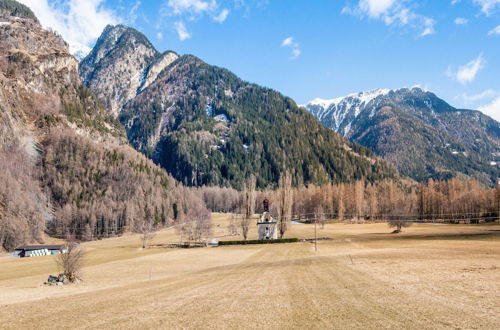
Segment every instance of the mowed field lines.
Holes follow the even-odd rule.
[[[317,253],[312,243],[299,243],[188,249],[170,249],[155,247],[145,250],[139,249],[139,237],[134,235],[83,244],[87,251],[84,283],[60,287],[41,286],[49,273],[57,273],[52,256],[27,259],[0,258],[0,329],[98,328],[115,329],[133,328],[170,329],[201,328],[218,329],[222,328],[241,329],[246,328],[361,329],[400,328],[423,329],[500,329],[500,225],[441,225],[423,224],[415,225],[399,235],[392,235],[386,224],[328,224],[317,233],[322,237],[332,237],[330,241],[319,241]],[[313,237],[313,225],[292,225],[288,237]],[[227,219],[226,215],[214,215],[214,236],[224,236]],[[175,231],[169,229],[159,233],[155,239],[157,245],[176,241]]]

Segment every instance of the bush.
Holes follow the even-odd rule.
[[[292,243],[299,242],[299,238],[282,238],[284,239],[264,240],[251,240],[223,241],[219,241],[219,245],[237,245],[256,244],[267,244],[288,243]]]

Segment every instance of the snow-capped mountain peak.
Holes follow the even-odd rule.
[[[313,105],[320,106],[323,108],[328,108],[333,105],[338,105],[344,100],[348,98],[360,100],[359,101],[360,104],[367,104],[371,101],[379,96],[387,95],[391,90],[387,89],[373,89],[375,90],[361,92],[357,93],[353,93],[343,97],[339,97],[331,99],[316,98],[308,103],[307,105]]]
[[[333,128],[336,131],[344,135],[344,136],[348,134],[352,123],[357,117],[371,102],[379,97],[387,95],[392,90],[386,89],[376,89],[374,90],[350,94],[344,97],[340,97],[332,99],[325,99],[317,98],[311,101],[304,106],[307,109],[322,121],[327,121],[329,125],[328,126]]]
[[[431,177],[450,177],[458,173],[469,176],[473,173],[475,177],[487,184],[498,181],[500,159],[500,131],[498,122],[484,115],[479,111],[455,108],[429,91],[416,85],[410,88],[388,89],[378,89],[331,99],[315,99],[303,106],[320,120],[325,126],[341,134],[352,142],[366,146],[394,164],[402,174],[418,180],[425,180]]]

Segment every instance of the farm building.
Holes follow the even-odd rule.
[[[66,252],[63,250],[64,246],[62,245],[32,245],[28,246],[23,246],[17,247],[14,251],[13,255],[17,257],[31,257],[57,254]]]

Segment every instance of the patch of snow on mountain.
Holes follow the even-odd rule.
[[[69,50],[72,55],[79,61],[80,61],[84,58],[91,52],[91,48],[86,45],[80,43],[74,42],[70,42],[69,45]]]
[[[225,114],[221,114],[216,116],[213,118],[217,121],[225,122],[228,123],[229,121],[229,120]]]
[[[212,117],[213,117],[214,113],[213,115],[213,109],[211,104],[207,103],[206,108],[206,110],[207,116]]]
[[[390,91],[389,89],[377,89],[372,91],[362,92],[357,94],[352,94],[349,96],[356,97],[360,100],[360,104],[362,104],[366,105],[373,100],[378,97],[387,95]]]
[[[346,136],[349,132],[350,131],[352,122],[351,122],[347,124],[344,129],[343,135]]]

